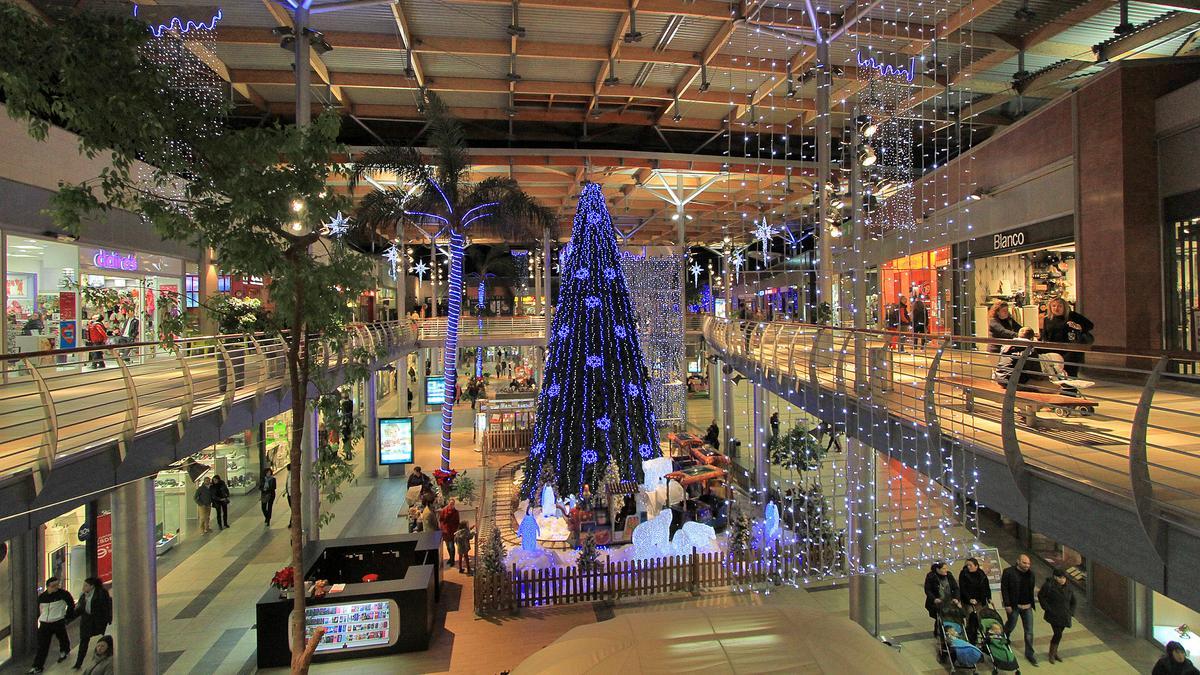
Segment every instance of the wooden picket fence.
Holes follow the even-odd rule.
[[[483,615],[507,612],[515,613],[522,608],[543,607],[600,601],[613,601],[623,598],[682,592],[697,594],[703,589],[764,582],[768,577],[768,568],[761,561],[735,562],[722,553],[700,553],[694,551],[689,555],[601,564],[596,569],[585,572],[576,567],[535,570],[519,570],[515,568],[494,575],[478,569],[474,579],[476,613]]]

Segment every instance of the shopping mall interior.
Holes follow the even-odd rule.
[[[0,8],[0,450],[0,673],[214,673],[1031,673],[1196,673],[1200,648],[1200,222],[1200,7],[1195,0],[170,0],[4,0]]]

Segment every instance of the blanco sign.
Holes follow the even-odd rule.
[[[1013,248],[1025,245],[1026,239],[1025,232],[1016,232],[1009,234],[995,234],[993,240],[993,250],[999,250]]]

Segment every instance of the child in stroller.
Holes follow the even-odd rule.
[[[1092,386],[1093,382],[1070,378],[1066,371],[1062,354],[1033,349],[1023,365],[1019,373],[1015,372],[1022,353],[1026,350],[1026,345],[1014,344],[1002,348],[1000,358],[993,372],[993,380],[1002,386],[1007,386],[1010,378],[1016,375],[1020,390],[1044,393],[1060,393],[1066,396],[1081,397],[1080,389]],[[1019,330],[1017,341],[1022,342],[1032,342],[1034,334],[1032,328],[1026,327]]]
[[[937,639],[939,651],[938,660],[949,665],[952,673],[960,669],[974,672],[976,666],[984,657],[980,649],[963,639],[966,616],[961,606],[956,602],[947,604],[939,609]]]
[[[1020,668],[1009,638],[1004,630],[1004,621],[994,607],[988,605],[978,610],[981,631],[980,646],[991,662],[993,675],[1000,671],[1020,673]]]

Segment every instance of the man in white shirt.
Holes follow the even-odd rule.
[[[47,581],[45,590],[38,596],[39,608],[39,616],[37,632],[37,650],[33,666],[28,673],[42,673],[48,654],[52,637],[57,637],[60,650],[58,662],[62,662],[68,657],[71,647],[66,625],[72,614],[75,604],[73,598],[66,590],[61,588],[60,580],[56,577],[50,577]]]

